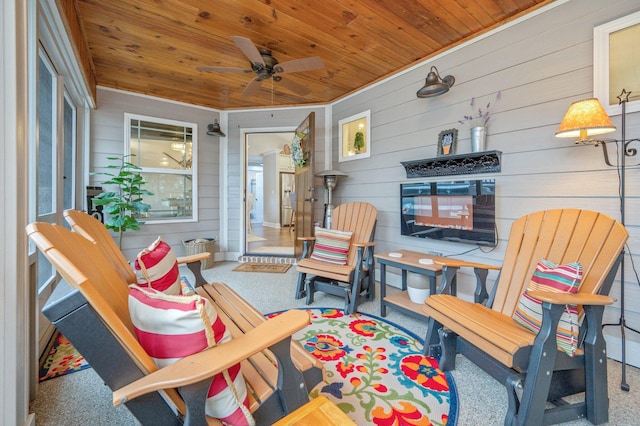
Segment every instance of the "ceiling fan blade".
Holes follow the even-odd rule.
[[[256,47],[250,39],[244,37],[238,36],[232,36],[231,38],[242,51],[252,63],[256,63],[264,65],[264,61],[260,53]]]
[[[307,71],[324,68],[324,64],[321,58],[316,56],[317,57],[312,57],[293,60],[277,64],[274,68],[274,71],[280,73],[291,73]]]
[[[195,68],[199,71],[208,72],[239,72],[248,73],[252,72],[252,70],[240,68],[225,67],[209,66],[202,66]]]
[[[262,81],[257,78],[255,78],[246,86],[242,94],[243,97],[250,97],[255,95],[259,89],[261,85]]]
[[[303,96],[307,95],[312,91],[305,86],[294,81],[289,79],[282,78],[279,82],[282,85],[298,95]]]

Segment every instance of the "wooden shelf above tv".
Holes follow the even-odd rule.
[[[494,150],[472,153],[453,155],[449,155],[426,159],[401,162],[405,169],[407,178],[460,175],[469,174],[492,173],[501,171],[501,156],[502,152]]]

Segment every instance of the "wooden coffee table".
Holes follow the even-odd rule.
[[[324,396],[319,396],[298,409],[273,424],[273,426],[316,426],[320,425],[327,426],[357,426],[353,421],[333,403]]]
[[[442,274],[442,266],[436,263],[430,264],[426,264],[420,263],[420,259],[429,259],[433,261],[444,258],[423,253],[406,250],[397,250],[389,252],[374,255],[380,266],[380,313],[382,317],[386,317],[386,307],[397,309],[407,314],[420,319],[426,319],[422,309],[422,304],[412,302],[408,297],[407,288],[407,273],[411,272],[427,276],[429,280],[430,294],[436,294],[436,278]],[[386,296],[386,266],[395,267],[401,269],[402,277],[402,292],[390,296]]]

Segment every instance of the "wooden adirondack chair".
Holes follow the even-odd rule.
[[[614,301],[607,295],[614,280],[628,235],[626,229],[611,217],[591,211],[572,209],[558,209],[533,213],[516,220],[512,226],[504,261],[496,284],[488,301],[484,280],[479,279],[475,303],[465,301],[451,294],[436,294],[426,299],[424,311],[430,317],[425,343],[425,354],[440,358],[440,369],[454,370],[456,353],[461,353],[505,385],[509,395],[509,407],[504,424],[552,424],[584,417],[596,425],[608,421],[608,408],[606,347],[601,328],[604,306]],[[583,268],[583,277],[579,292],[574,294],[530,291],[529,295],[542,301],[543,315],[540,332],[536,335],[511,319],[541,257],[560,265],[579,261]],[[567,304],[583,305],[585,318],[580,328],[578,352],[572,357],[557,348],[556,329],[560,318]],[[459,267],[470,266],[479,270],[495,267],[451,259],[445,262],[446,287],[455,291],[455,272]],[[562,398],[581,393],[585,394],[582,400],[570,404]]]
[[[185,424],[221,424],[204,415],[204,404],[212,376],[241,361],[250,396],[251,409],[258,424],[270,424],[309,401],[302,373],[295,368],[290,357],[290,335],[308,325],[309,317],[304,311],[293,310],[266,321],[244,334],[235,335],[233,340],[185,358],[159,370],[136,339],[128,310],[128,287],[98,247],[80,235],[60,226],[44,223],[34,223],[27,226],[27,234],[66,281],[74,290],[64,297],[75,300],[76,309],[67,314],[78,318],[62,321],[60,330],[84,356],[101,378],[114,390],[114,405],[124,403],[142,424],[156,425],[160,424],[181,425],[183,413]],[[218,314],[224,318],[225,312],[218,308]],[[166,390],[161,398],[157,390]],[[84,338],[83,334],[89,334],[91,339]]]
[[[245,333],[260,324],[266,321],[265,317],[224,283],[217,282],[207,283],[201,272],[201,261],[209,257],[210,253],[200,253],[176,258],[179,264],[185,264],[195,276],[195,286],[200,295],[209,299],[217,305],[222,306],[227,315],[227,327],[233,326],[236,334]],[[78,233],[96,245],[103,253],[121,277],[127,283],[136,283],[136,277],[129,263],[103,224],[91,215],[77,210],[65,210],[64,216],[74,232]],[[292,341],[292,355],[295,366],[303,373],[307,387],[311,389],[324,379],[324,368],[321,362],[302,347],[298,342]]]
[[[336,207],[332,213],[332,224],[331,229],[342,231],[352,231],[350,247],[348,252],[346,265],[335,265],[309,258],[310,253],[310,243],[314,243],[314,238],[303,238],[304,242],[302,259],[298,263],[297,270],[299,274],[295,298],[300,299],[306,294],[306,304],[312,304],[315,291],[321,291],[345,298],[345,312],[352,315],[357,309],[357,305],[363,300],[373,300],[375,296],[375,288],[374,239],[377,216],[377,210],[373,205],[362,202],[349,202]]]
[[[121,276],[126,283],[136,283],[136,276],[131,266],[109,233],[104,224],[92,216],[84,212],[70,209],[64,211],[64,217],[73,230],[97,245]],[[194,275],[195,279],[195,285],[199,286],[206,283],[201,273],[201,261],[208,258],[213,254],[207,253],[199,253],[194,255],[178,257],[177,259],[179,264],[185,264]]]

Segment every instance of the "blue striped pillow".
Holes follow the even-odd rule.
[[[582,266],[579,262],[563,265],[558,265],[545,259],[541,259],[534,272],[527,290],[540,290],[559,293],[578,293],[582,277]],[[576,305],[567,305],[558,325],[556,336],[558,347],[564,351],[570,356],[574,356],[576,350],[579,331],[578,309]],[[521,297],[513,317],[515,321],[535,333],[539,332],[542,322],[542,302],[531,297],[525,292]]]
[[[352,235],[352,231],[342,231],[323,228],[319,227],[315,227],[315,236],[316,240],[314,246],[313,251],[310,257],[311,259],[332,264],[341,265],[346,265]]]

